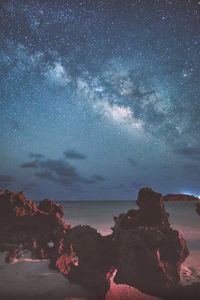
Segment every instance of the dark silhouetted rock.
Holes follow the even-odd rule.
[[[131,210],[115,219],[115,225],[113,229],[113,233],[115,240],[118,244],[118,254],[116,263],[117,271],[115,278],[115,283],[126,284],[135,287],[146,293],[157,296],[162,297],[169,291],[178,287],[180,279],[179,273],[181,264],[189,254],[184,240],[179,232],[171,228],[168,219],[168,214],[165,210],[162,196],[158,193],[156,193],[149,188],[145,188],[139,191],[137,203],[140,210]]]
[[[182,194],[168,194],[164,196],[163,197],[164,201],[176,201],[174,202],[179,201],[183,201],[187,202],[194,201],[199,201],[199,198],[192,195]]]
[[[68,235],[68,239],[76,256],[77,256],[78,260],[77,264],[73,266],[72,270],[68,277],[71,282],[80,285],[91,292],[95,295],[95,299],[104,299],[106,293],[109,289],[110,285],[110,278],[114,269],[113,267],[115,263],[116,259],[116,246],[112,239],[112,236],[101,236],[101,234],[97,232],[97,230],[89,226],[77,226],[71,229]]]
[[[200,214],[200,203],[197,203],[196,206],[196,211],[199,216]]]
[[[41,201],[38,207],[39,210],[47,213],[50,215],[52,214],[56,215],[58,213],[62,219],[63,215],[64,217],[63,206],[56,204],[51,200],[49,199],[43,199],[45,200]]]
[[[80,285],[89,291],[92,299],[105,299],[106,294],[110,287],[110,279],[114,271],[117,270],[114,280],[116,283],[125,284],[138,288],[142,292],[166,299],[194,299],[185,296],[200,290],[198,285],[192,285],[186,288],[180,285],[180,278],[179,274],[181,265],[189,253],[184,240],[179,232],[171,228],[168,220],[169,215],[165,210],[162,195],[153,191],[149,188],[145,188],[139,191],[137,200],[138,210],[133,209],[114,218],[115,224],[111,235],[103,236],[90,226],[77,226],[73,228],[63,220],[64,213],[62,206],[55,203],[49,199],[44,199],[38,206],[30,200],[26,200],[23,192],[13,193],[7,190],[0,195],[0,251],[7,252],[6,259],[8,263],[22,255],[24,250],[30,251],[33,258],[43,259],[49,258],[49,267],[58,270],[69,279],[71,283]],[[199,212],[199,204],[196,211]]]
[[[13,193],[6,189],[5,193],[1,193],[0,196],[0,216],[30,216],[35,215],[37,211],[37,207],[35,203],[30,200],[26,200],[26,198],[24,194],[24,190],[17,193]]]
[[[56,268],[56,260],[61,255],[64,248],[63,241],[63,237],[67,231],[71,229],[71,226],[66,224],[62,218],[64,214],[61,206],[58,205],[49,200],[43,200],[39,206],[44,210],[37,208],[36,204],[30,200],[26,200],[24,192],[13,193],[8,190],[0,195],[0,251],[8,251],[7,261],[11,261],[15,258],[18,251],[28,250],[31,251],[33,258],[37,258],[41,259],[48,258],[50,259],[50,265],[52,268]],[[49,243],[52,243],[53,247],[49,247]]]

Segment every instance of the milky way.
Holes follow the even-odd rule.
[[[36,200],[45,197],[50,197],[56,200],[113,199],[135,199],[138,189],[144,186],[149,186],[162,193],[186,192],[200,195],[200,144],[199,140],[200,118],[200,1],[172,0],[161,0],[63,1],[30,1],[14,0],[1,2],[0,19],[1,40],[0,59],[1,72],[0,127],[1,157],[0,187],[15,190],[24,189],[27,195]]]

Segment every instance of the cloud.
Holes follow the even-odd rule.
[[[12,177],[8,175],[0,175],[0,183],[5,184],[16,182],[16,180]]]
[[[58,181],[57,179],[52,172],[48,170],[43,170],[45,171],[37,172],[36,171],[35,175],[40,178],[44,178],[49,180],[57,182]]]
[[[35,162],[28,162],[23,164],[22,163],[21,168],[38,168],[38,164]]]
[[[39,153],[30,153],[29,157],[37,159],[41,159],[45,157],[45,156]]]
[[[139,166],[139,163],[135,160],[132,158],[128,158],[128,163],[129,161],[130,166],[137,167]]]
[[[31,190],[35,188],[36,186],[37,188],[37,185],[33,183],[27,183],[29,184],[25,184],[23,187],[24,190]]]
[[[94,174],[94,175],[90,177],[90,178],[86,180],[86,183],[90,183],[88,184],[92,183],[93,184],[98,182],[102,182],[106,181],[106,178],[100,175]]]
[[[20,166],[23,168],[38,168],[38,171],[34,173],[36,177],[46,179],[54,182],[59,183],[65,186],[70,187],[77,183],[88,184],[93,184],[102,181],[107,180],[101,176],[96,174],[88,178],[83,177],[77,172],[76,168],[66,161],[61,159],[55,160],[57,159],[44,159],[44,156],[40,154],[35,154],[31,153],[31,155],[34,159],[38,158],[32,162],[25,163]],[[81,154],[74,151],[70,151],[63,154],[68,158],[69,157],[72,159],[83,159],[87,156]]]
[[[96,174],[88,178],[82,176],[77,172],[76,168],[67,161],[60,159],[44,159],[44,156],[40,154],[35,154],[31,153],[30,156],[35,159],[34,161],[25,163],[20,166],[23,168],[38,168],[38,171],[34,173],[36,177],[46,179],[54,182],[59,183],[69,188],[78,183],[87,184],[93,184],[107,180],[103,176]],[[64,151],[64,156],[71,159],[85,159],[85,155],[78,153],[74,151]]]
[[[131,186],[136,190],[140,190],[141,188],[145,186],[145,184],[143,183],[141,183],[133,181],[132,183],[131,181]]]
[[[190,174],[195,174],[200,176],[200,166],[195,164],[184,164],[182,165],[184,169],[188,172],[187,175],[188,176],[192,175]]]
[[[63,87],[65,87],[71,82],[71,78],[69,74],[67,73],[65,69],[61,64],[60,62],[56,62],[52,65],[54,66],[49,66],[48,69],[45,74],[44,74],[46,78],[51,82],[49,83],[54,83]]]
[[[106,178],[100,175],[95,174],[94,176],[93,174],[93,178],[97,180],[95,181],[106,181]]]
[[[0,175],[0,185],[4,188],[12,187],[12,185],[16,183],[16,181],[12,176],[6,175]]]
[[[64,152],[64,154],[65,158],[70,159],[79,159],[77,160],[85,159],[86,157],[86,155],[79,153],[73,150],[68,151]]]
[[[195,159],[200,158],[200,147],[184,147],[182,148],[177,149],[173,152],[176,154],[178,154],[188,157]]]
[[[47,159],[49,160],[42,161],[40,162],[40,166],[43,170],[41,172],[37,172],[35,175],[41,178],[45,178],[50,180],[55,181],[67,186],[70,186],[78,182],[84,182],[84,179],[79,175],[74,167],[67,162],[62,160],[55,160]]]

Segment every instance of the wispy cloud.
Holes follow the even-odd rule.
[[[11,183],[16,182],[16,181],[12,176],[6,175],[0,175],[0,183],[6,183],[4,184]]]
[[[29,163],[25,163],[21,165],[21,168],[38,168],[38,166],[37,162],[27,162]]]
[[[82,160],[86,158],[86,155],[85,155],[81,153],[79,153],[73,150],[68,150],[70,151],[65,151],[64,153],[64,157],[68,159],[75,159]]]
[[[63,185],[68,188],[80,183],[83,184],[93,184],[107,180],[103,176],[96,174],[93,175],[88,178],[79,174],[76,168],[67,161],[63,159],[50,159],[46,158],[42,155],[37,153],[31,153],[30,156],[35,160],[28,162],[21,165],[22,168],[38,168],[37,172],[35,172],[35,177],[46,179]],[[77,152],[73,151],[64,152],[64,157],[72,159],[78,159],[78,160],[87,158],[86,156]]]

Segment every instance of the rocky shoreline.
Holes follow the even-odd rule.
[[[182,194],[168,194],[164,196],[163,195],[163,200],[167,202],[172,202],[170,201],[177,202],[186,202],[195,201],[199,201],[199,198],[192,195]]]
[[[30,251],[33,259],[49,259],[49,268],[57,270],[67,277],[70,282],[79,285],[88,291],[91,295],[90,299],[105,299],[106,295],[110,288],[110,278],[115,274],[114,280],[115,284],[125,284],[136,288],[142,292],[164,299],[199,299],[200,284],[198,283],[183,287],[180,283],[180,269],[181,265],[189,254],[185,241],[179,231],[172,229],[168,221],[169,215],[165,209],[162,195],[153,191],[149,188],[144,188],[138,192],[137,204],[139,209],[133,209],[114,218],[115,223],[112,229],[113,233],[104,237],[90,226],[80,226],[72,227],[63,220],[63,207],[48,199],[44,199],[38,206],[31,200],[27,200],[23,192],[13,193],[8,190],[0,194],[0,252],[7,252],[6,259],[7,264],[18,258],[26,251]],[[197,204],[197,212],[199,212],[199,204]]]

